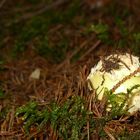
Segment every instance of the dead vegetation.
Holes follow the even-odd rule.
[[[1,30],[4,35],[1,37],[2,41],[0,45],[1,53],[0,62],[4,62],[0,66],[0,139],[4,140],[15,139],[29,139],[52,140],[71,139],[76,140],[80,139],[97,140],[99,139],[104,140],[108,139],[115,140],[119,138],[123,140],[128,139],[139,139],[139,122],[139,112],[131,116],[114,116],[105,111],[106,99],[101,102],[97,100],[94,91],[89,91],[86,78],[90,71],[90,68],[95,65],[99,58],[117,50],[123,52],[132,52],[139,55],[139,36],[138,32],[139,18],[139,10],[137,6],[138,1],[134,1],[133,5],[131,5],[129,0],[121,3],[115,1],[117,5],[113,6],[114,2],[110,3],[110,6],[99,9],[90,10],[88,6],[78,1],[74,1],[74,4],[68,1],[59,0],[56,2],[50,1],[50,5],[44,6],[45,1],[43,0],[41,3],[37,4],[32,0],[29,2],[22,0],[17,7],[16,5],[17,1],[11,2],[4,0],[0,3],[0,8],[1,12],[0,16],[3,17],[1,23],[2,25]],[[41,74],[39,79],[30,79],[30,75],[36,68],[40,68]],[[46,11],[51,13],[54,19],[50,19],[48,12],[47,16],[42,18],[36,16],[44,16]],[[52,9],[61,12],[57,15],[56,15],[49,11]],[[47,120],[43,115],[48,113],[53,115]],[[63,10],[67,12],[62,17],[61,15]],[[123,6],[126,11],[121,15]],[[109,24],[109,29],[104,26],[103,25]],[[43,23],[35,24],[38,20]],[[20,111],[16,109],[23,106],[23,107]],[[14,20],[11,20],[11,15],[14,16]],[[13,8],[9,9],[9,4]],[[45,22],[48,17],[49,22]],[[94,24],[94,29],[90,26]],[[112,13],[116,10],[118,13]],[[36,17],[35,21],[31,20]],[[16,15],[18,11],[20,14]],[[3,31],[2,27],[6,30]],[[118,9],[112,9],[116,7]],[[116,19],[113,18],[114,15]],[[125,26],[127,26],[127,31]]]

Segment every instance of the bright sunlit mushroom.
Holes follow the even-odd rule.
[[[91,69],[91,72],[87,78],[90,82],[89,87],[90,90],[96,90],[96,93],[99,100],[102,100],[104,93],[105,89],[112,90],[116,85],[117,84],[124,79],[129,76],[129,77],[117,86],[113,94],[118,94],[124,92],[122,93],[127,93],[127,89],[129,89],[134,86],[140,84],[140,75],[139,71],[135,73],[133,72],[140,68],[140,66],[139,57],[134,56],[127,53],[125,54],[114,54],[106,57],[102,57],[98,63]],[[132,113],[131,114],[139,110],[140,110],[140,88],[138,88],[134,90],[129,100],[128,98],[128,104],[129,108],[128,112]]]

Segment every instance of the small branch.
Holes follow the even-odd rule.
[[[81,56],[80,59],[81,60],[89,54],[101,44],[101,41],[99,39],[91,48],[84,53],[85,54]]]
[[[113,92],[115,92],[116,89],[120,87],[123,83],[135,75],[139,72],[140,72],[140,67],[138,67],[135,71],[126,76],[114,86],[111,90]]]
[[[73,51],[71,55],[66,58],[62,63],[59,63],[61,64],[57,66],[55,70],[55,71],[59,71],[62,67],[63,68],[64,65],[74,57],[72,56],[74,56],[83,48],[88,44],[88,42],[92,40],[93,38],[92,36],[90,39],[85,41],[78,47],[77,48],[77,49]]]

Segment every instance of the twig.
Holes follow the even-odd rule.
[[[139,72],[140,72],[140,68],[139,66],[136,70],[125,77],[114,86],[111,90],[113,92],[115,92],[116,89],[120,87],[123,83],[132,77]]]
[[[90,38],[90,39],[83,42],[73,53],[64,60],[61,64],[56,67],[55,71],[57,71],[61,69],[68,61],[72,59],[72,57],[78,53],[81,49],[87,45],[87,43],[93,39],[93,37]]]
[[[7,0],[3,0],[2,2],[1,0],[0,7],[1,9],[2,7],[6,1]]]
[[[84,53],[85,54],[81,56],[80,59],[81,60],[85,57],[90,53],[97,47],[101,44],[101,41],[99,39],[89,50]]]
[[[1,133],[0,131],[0,136],[5,136],[16,135],[14,134],[18,132],[16,131],[11,131],[13,132],[9,131],[2,131]]]
[[[116,140],[114,136],[110,133],[107,127],[104,127],[104,130],[108,136],[109,136],[110,140]]]
[[[37,16],[45,12],[46,12],[46,11],[61,5],[69,1],[70,0],[57,0],[57,1],[51,4],[46,6],[43,8],[38,10],[38,11],[31,13],[27,13],[22,16],[18,19],[14,21],[14,23],[18,23],[24,20],[30,19],[31,18],[35,16]]]

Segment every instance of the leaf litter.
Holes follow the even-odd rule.
[[[92,33],[87,36],[82,34],[84,26],[78,27],[75,25],[66,26],[62,24],[54,25],[50,30],[49,35],[51,39],[55,34],[56,36],[52,39],[55,46],[61,37],[60,33],[65,31],[65,32],[70,39],[70,45],[66,54],[66,58],[62,60],[59,64],[53,62],[41,56],[33,49],[33,43],[30,42],[27,50],[22,54],[20,59],[11,59],[3,64],[4,70],[0,72],[1,90],[4,93],[4,97],[0,101],[1,102],[0,107],[0,137],[3,139],[31,139],[29,138],[38,139],[51,139],[55,140],[64,138],[68,139],[69,137],[77,139],[110,139],[115,140],[117,135],[123,138],[128,134],[139,133],[139,112],[130,117],[124,116],[120,116],[115,118],[111,118],[109,113],[105,111],[106,100],[99,102],[96,98],[94,91],[89,91],[87,87],[87,76],[91,67],[96,63],[100,56],[104,56],[115,51],[115,49],[105,44],[97,37]],[[25,113],[23,112],[18,116],[15,115],[18,107],[23,106],[23,110],[30,101],[38,103],[33,107],[31,103],[30,110],[27,109]],[[44,108],[44,114],[50,111],[52,121],[56,122],[56,124],[51,124],[41,118],[42,112],[40,111]],[[73,120],[76,124],[75,118],[76,116],[77,125],[66,125],[60,123],[66,121],[72,123]],[[81,51],[85,52],[72,62],[73,57]],[[112,24],[111,18],[105,17],[102,19]],[[29,111],[28,121],[22,118]],[[91,18],[88,19],[87,24],[90,24],[92,20],[92,11],[91,14]],[[38,132],[38,125],[45,127]],[[26,126],[30,135],[27,135],[25,128]],[[97,19],[99,18],[98,12],[94,18]],[[78,97],[82,98],[83,102],[78,98],[74,99],[73,97]],[[3,54],[3,58],[7,58],[7,54]],[[78,125],[83,127],[79,129],[76,126]],[[61,118],[61,114],[67,116]],[[79,107],[79,109],[72,105],[73,104]],[[36,43],[36,39],[33,39],[34,43]],[[4,42],[5,46],[9,42]],[[31,112],[33,112],[35,116],[32,116]],[[40,118],[34,120],[36,116]],[[71,130],[66,132],[66,128]],[[35,121],[34,125],[31,120]],[[74,26],[78,28],[76,31]],[[119,50],[123,51],[123,47]],[[3,53],[6,49],[2,49]],[[30,80],[31,76],[34,80]],[[63,112],[63,108],[67,113]],[[59,113],[57,117],[55,113]],[[29,123],[32,125],[28,127]],[[70,118],[67,117],[68,113]],[[35,71],[39,68],[39,71]],[[55,108],[55,111],[51,110]]]

